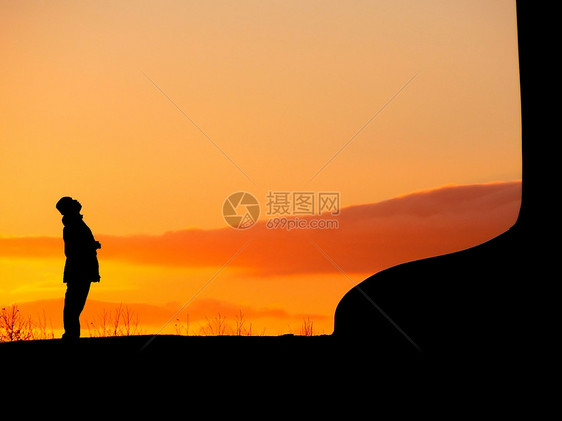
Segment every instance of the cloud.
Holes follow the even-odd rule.
[[[64,243],[62,238],[44,237],[30,237],[2,238],[0,236],[0,257],[18,257],[41,258],[56,258],[61,256],[61,253],[64,253]]]
[[[451,186],[411,194],[381,202],[352,206],[342,209],[338,216],[325,215],[316,218],[337,220],[338,229],[268,229],[264,220],[245,230],[236,230],[229,227],[211,230],[192,229],[166,233],[158,236],[148,235],[126,236],[96,235],[103,246],[99,253],[100,265],[105,260],[115,260],[137,265],[148,265],[186,267],[221,267],[246,245],[229,265],[251,275],[264,276],[285,274],[330,273],[341,271],[348,273],[372,273],[403,262],[453,252],[479,244],[502,233],[516,222],[521,200],[521,182],[515,181],[471,185]],[[30,236],[29,238],[0,238],[0,257],[64,258],[62,239]],[[314,218],[300,217],[305,223]]]

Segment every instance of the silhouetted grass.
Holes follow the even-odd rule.
[[[183,319],[177,318],[174,324],[175,334],[179,336],[265,336],[265,327],[261,332],[256,333],[251,322],[246,319],[244,312],[242,310],[231,320],[219,312],[213,318],[205,317],[202,324],[194,328],[191,324],[189,314],[186,313]],[[48,323],[45,314],[35,320],[27,315],[22,314],[17,305],[3,307],[0,312],[0,342],[7,342],[38,339],[54,339],[55,335],[52,323]],[[87,331],[89,337],[102,337],[133,336],[150,334],[140,327],[139,316],[126,305],[121,304],[110,310],[103,309],[103,311],[92,319],[84,319],[81,324]],[[313,336],[317,334],[314,330],[314,322],[308,317],[303,320],[297,335],[304,336]]]
[[[28,316],[22,314],[17,305],[13,305],[8,307],[2,307],[0,311],[0,342],[9,342],[25,340],[42,339],[54,339],[54,334],[53,329],[48,330],[45,313],[39,318],[35,320]]]

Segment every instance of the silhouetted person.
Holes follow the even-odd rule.
[[[97,249],[101,249],[101,244],[95,240],[91,231],[84,221],[80,211],[82,207],[78,201],[69,197],[63,197],[57,202],[56,207],[63,216],[62,221],[64,226],[63,230],[64,250],[66,257],[66,262],[64,268],[63,282],[67,284],[63,314],[64,330],[63,339],[77,339],[80,335],[80,327],[79,318],[85,304],[90,288],[91,282],[99,282],[100,278],[97,256]]]

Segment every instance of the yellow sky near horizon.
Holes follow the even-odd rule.
[[[428,1],[298,1],[238,2],[234,1],[84,2],[58,1],[49,4],[23,1],[0,5],[0,49],[4,58],[0,73],[0,175],[3,199],[0,203],[0,236],[60,235],[60,218],[53,205],[61,195],[75,196],[84,204],[84,214],[97,233],[120,235],[140,233],[157,234],[176,229],[224,227],[221,204],[232,191],[247,190],[263,201],[268,190],[340,191],[343,205],[370,203],[420,190],[448,185],[521,178],[520,117],[515,6],[514,1]],[[253,182],[249,181],[223,154],[227,155]],[[352,137],[353,141],[329,161]],[[371,124],[359,130],[378,112]],[[319,175],[309,179],[328,162]],[[206,134],[206,138],[185,114]]]

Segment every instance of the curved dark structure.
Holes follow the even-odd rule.
[[[530,168],[536,141],[545,141],[533,121],[536,92],[531,89],[526,66],[535,66],[533,43],[529,42],[532,16],[527,9],[523,11],[518,1],[517,15],[522,112],[522,146],[523,162],[522,203],[518,218],[514,226],[506,232],[476,247],[450,254],[402,264],[374,274],[349,291],[339,303],[335,313],[335,327],[333,336],[358,349],[366,350],[370,353],[384,352],[388,355],[417,354],[448,361],[468,358],[472,361],[502,361],[524,344],[526,325],[522,316],[527,317],[528,313],[522,287],[531,285],[535,276],[540,276],[539,243],[536,239],[535,193],[532,186],[534,173]]]

